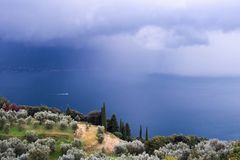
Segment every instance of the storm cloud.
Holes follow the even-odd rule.
[[[10,1],[6,0],[0,0],[0,38],[2,42],[24,44],[22,45],[32,47],[37,45],[39,47],[54,46],[55,48],[64,46],[68,48],[90,50],[95,53],[89,53],[100,59],[99,63],[106,68],[111,68],[112,72],[120,71],[124,73],[142,73],[146,74],[159,73],[176,74],[193,76],[207,76],[240,75],[240,65],[237,61],[240,57],[239,53],[240,49],[238,44],[240,31],[239,12],[240,2],[236,0],[213,0],[210,2],[206,0],[171,0],[167,1],[161,0],[118,0],[114,1],[108,0],[91,0],[87,1],[77,0],[54,0],[50,1],[46,0],[38,1],[24,0],[20,1],[14,0]]]

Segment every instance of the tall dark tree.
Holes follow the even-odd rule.
[[[72,112],[70,107],[68,106],[65,112],[67,116],[68,115],[71,115],[71,111]]]
[[[126,130],[124,122],[122,122],[122,132],[123,138],[122,136],[123,140],[127,140],[127,137]]]
[[[113,133],[114,132],[118,132],[119,130],[119,128],[116,116],[114,113],[109,121],[108,119],[107,128],[108,131]]]
[[[142,126],[140,124],[139,135],[139,139],[142,140]]]
[[[145,141],[148,141],[149,140],[148,133],[148,126],[146,129],[145,137]]]
[[[128,123],[125,124],[126,140],[130,141],[131,139],[131,132],[130,127]]]
[[[120,131],[123,135],[124,131],[124,122],[122,120],[120,123]]]
[[[119,132],[121,132],[122,128],[122,120],[120,118],[119,127]]]
[[[105,127],[106,130],[107,128],[107,122],[106,109],[105,103],[103,103],[103,105],[101,109],[101,125]]]

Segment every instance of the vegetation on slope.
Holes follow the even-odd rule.
[[[35,107],[19,106],[12,104],[6,100],[0,98],[0,160],[62,160],[124,160],[240,160],[240,146],[238,141],[232,141],[208,140],[204,138],[193,136],[174,135],[166,137],[164,136],[157,136],[149,139],[148,134],[148,130],[146,127],[145,138],[143,140],[142,129],[140,125],[139,135],[135,140],[131,137],[129,124],[122,121],[118,124],[115,114],[108,120],[106,116],[106,108],[103,106],[101,113],[97,112],[93,112],[85,116],[79,112],[68,108],[65,114],[56,108],[42,107]],[[118,136],[125,140],[118,139]],[[93,125],[96,123],[100,125]],[[100,118],[104,116],[106,118]],[[111,131],[111,133],[106,131]]]

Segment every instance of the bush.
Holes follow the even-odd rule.
[[[37,120],[42,124],[46,118],[47,116],[47,112],[45,111],[43,112],[38,112],[34,114],[34,118]]]
[[[20,109],[17,113],[16,111],[16,115],[18,119],[23,118],[23,119],[27,118],[28,114],[26,110],[21,109],[21,111]]]
[[[25,119],[21,118],[17,120],[18,126],[17,126],[19,130],[22,130],[24,127],[25,123]]]
[[[72,147],[74,147],[80,149],[82,146],[82,142],[78,139],[74,139],[74,141],[72,143]]]
[[[14,160],[16,156],[16,155],[13,148],[8,148],[5,152],[0,154],[1,160]]]
[[[127,142],[123,142],[119,144],[114,147],[114,153],[117,155],[127,154],[128,152],[126,145]]]
[[[113,134],[119,138],[121,139],[123,136],[121,132],[114,132]]]
[[[68,126],[68,122],[66,120],[62,120],[59,122],[59,126],[61,130],[65,130]]]
[[[6,123],[4,127],[4,131],[7,135],[9,133],[10,129],[10,124],[8,123]]]
[[[29,160],[29,154],[27,152],[26,154],[22,154],[19,158],[19,160]]]
[[[152,154],[153,154],[155,150],[157,150],[161,147],[162,147],[167,144],[170,143],[169,139],[168,139],[165,137],[159,136],[155,136],[157,137],[154,137],[150,140],[145,143],[145,145],[147,153]]]
[[[72,148],[72,145],[70,144],[61,144],[60,146],[60,150],[62,155],[67,153],[68,150]]]
[[[34,143],[38,143],[39,144],[48,146],[50,148],[51,152],[54,152],[55,151],[55,147],[56,141],[52,138],[46,138],[44,139],[39,139]]]
[[[32,121],[33,118],[30,116],[25,119],[25,120],[28,125],[30,125]]]
[[[157,156],[146,154],[144,151],[144,153],[137,155],[124,155],[124,154],[120,157],[116,159],[118,160],[160,160]],[[166,160],[177,160],[175,159],[163,159]]]
[[[191,151],[188,145],[184,143],[180,142],[181,143],[175,144],[170,143],[166,145],[165,146],[160,148],[159,150],[155,150],[155,155],[156,155],[161,159],[165,159],[167,157],[175,157],[179,160],[187,160],[189,156]]]
[[[198,158],[198,159],[211,160],[223,160],[228,159],[228,156],[233,146],[234,145],[230,142],[224,141],[220,141],[216,139],[212,139],[214,140],[203,141],[196,145],[191,155],[190,156],[191,159]]]
[[[107,156],[103,153],[99,152],[101,153],[98,153],[94,155],[90,155],[88,159],[89,160],[106,160],[107,158]]]
[[[90,112],[87,116],[86,119],[88,123],[90,123],[94,125],[100,125],[101,123],[101,112],[96,111],[92,111],[94,112]]]
[[[28,148],[27,144],[23,142],[19,139],[15,138],[11,138],[8,140],[9,146],[9,147],[14,149],[14,153],[15,152],[17,156],[19,156],[27,152]]]
[[[3,129],[5,124],[7,121],[6,117],[5,116],[1,116],[3,117],[0,117],[0,129]]]
[[[30,149],[28,153],[29,153],[29,160],[48,160],[49,158],[50,148],[47,146],[36,143],[36,144],[33,145]]]
[[[78,127],[78,125],[76,121],[71,121],[70,125],[73,131],[74,130],[75,131]]]
[[[37,134],[35,133],[37,132],[32,131],[28,131],[25,133],[25,137],[28,142],[35,142],[38,138]]]
[[[68,150],[66,155],[63,155],[63,156],[58,159],[60,160],[80,160],[85,158],[85,155],[83,151],[76,148],[73,148]]]
[[[143,153],[145,149],[144,150],[144,145],[141,141],[137,140],[130,142],[123,142],[115,146],[114,150],[115,154],[119,155],[124,154],[130,154],[135,155]]]
[[[45,123],[45,128],[48,129],[52,129],[54,127],[55,123],[54,121],[50,120],[46,120]]]
[[[240,142],[236,142],[234,145],[232,150],[230,151],[229,160],[239,160],[240,158]]]
[[[104,138],[104,132],[105,130],[103,126],[98,126],[97,133],[96,137],[97,136],[98,143],[102,144],[101,143],[103,142]]]
[[[46,117],[48,120],[53,120],[51,121],[57,122],[59,119],[59,115],[57,113],[47,112]]]
[[[40,121],[36,120],[34,121],[33,122],[33,128],[38,128],[40,124]]]

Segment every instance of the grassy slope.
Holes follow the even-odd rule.
[[[112,153],[114,146],[120,142],[120,139],[110,133],[105,133],[105,138],[102,144],[99,144],[96,137],[97,131],[97,126],[91,125],[90,125],[87,130],[86,126],[89,126],[85,123],[82,122],[78,124],[78,128],[76,132],[71,129],[70,127],[64,130],[60,130],[57,124],[53,129],[49,130],[45,129],[43,125],[40,125],[36,128],[34,128],[32,124],[27,125],[24,125],[22,130],[18,130],[17,124],[13,124],[10,129],[9,133],[4,133],[4,131],[0,130],[0,135],[3,139],[4,138],[16,137],[20,139],[24,139],[24,138],[26,131],[35,131],[38,135],[40,138],[51,137],[55,139],[56,141],[56,151],[50,155],[50,160],[57,160],[60,155],[60,145],[63,143],[70,143],[72,142],[74,138],[79,138],[83,143],[84,149],[88,154],[100,151],[104,148],[104,150],[108,153]]]
[[[24,139],[24,138],[26,131],[35,131],[38,135],[40,138],[51,137],[55,139],[56,141],[56,151],[53,153],[51,153],[50,158],[52,160],[56,160],[60,155],[60,144],[63,143],[70,143],[73,141],[74,137],[74,131],[70,128],[68,128],[64,130],[60,130],[58,126],[55,126],[53,129],[49,130],[45,129],[42,125],[40,125],[36,128],[34,128],[32,124],[27,125],[27,124],[23,126],[23,129],[19,130],[16,123],[11,127],[8,134],[4,133],[4,131],[0,130],[0,135],[3,139],[4,138],[16,137],[20,139]]]

